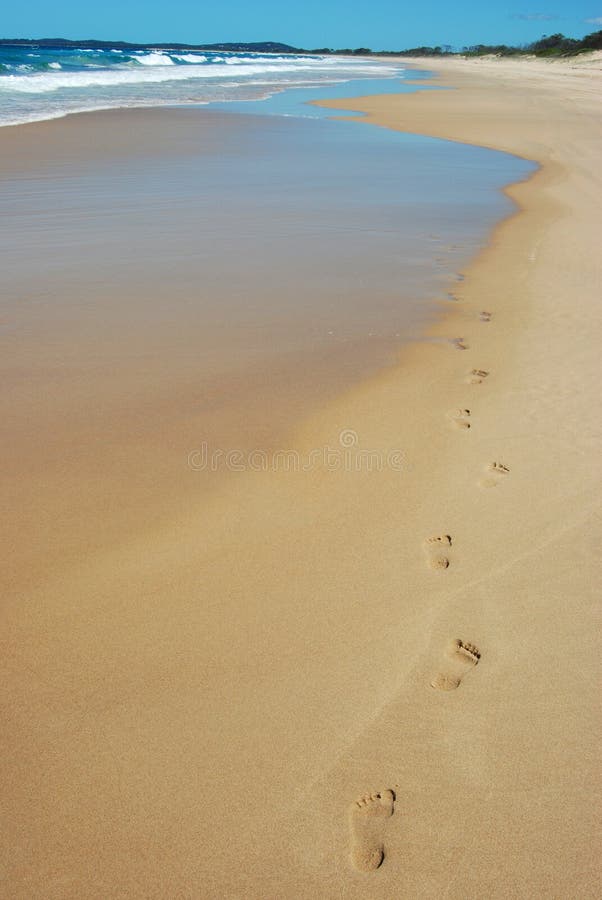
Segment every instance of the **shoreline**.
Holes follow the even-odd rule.
[[[15,335],[8,340],[5,392],[15,398],[5,407],[12,429],[11,474],[21,478],[19,512],[26,510],[9,566],[12,571],[43,580],[46,565],[58,570],[67,547],[67,566],[83,552],[104,552],[152,525],[153,535],[176,524],[189,507],[190,479],[184,460],[203,438],[222,449],[294,448],[299,423],[315,408],[325,407],[377,371],[395,367],[401,345],[419,339],[428,323],[450,302],[444,298],[445,280],[474,254],[489,223],[505,208],[493,186],[504,182],[517,167],[478,151],[474,154],[424,141],[425,164],[416,158],[424,144],[400,141],[374,128],[359,132],[355,123],[300,122],[192,109],[100,112],[16,129],[0,137],[7,222],[14,210],[17,226],[30,216],[32,228],[5,233],[5,298],[24,296],[14,313]],[[219,246],[240,247],[216,213],[205,228],[203,208],[188,218],[165,216],[162,205],[168,196],[187,213],[187,193],[208,191],[228,214],[233,230],[256,232],[255,254],[241,244],[233,277],[193,262],[204,241],[213,246],[212,229],[220,236],[213,255],[219,261]],[[223,171],[212,169],[213,188],[193,170],[211,165],[220,143],[225,154],[238,154],[237,144],[265,155],[264,171],[251,162],[251,178],[265,184],[265,192],[232,191]],[[265,248],[279,239],[270,216],[260,212],[284,177],[267,169],[273,156],[284,155],[296,175],[286,175],[288,194],[305,197],[299,210],[292,199],[278,201],[273,214],[299,231],[278,244],[283,262]],[[170,244],[152,243],[158,258],[172,259],[175,244],[182,255],[173,273],[149,256],[146,268],[137,262],[133,273],[117,252],[118,275],[112,277],[115,237],[148,255],[146,220],[160,225]],[[51,245],[63,275],[52,277],[35,194],[64,184],[62,203],[72,212],[53,216]],[[311,203],[297,181],[306,172],[323,179],[341,152],[336,191],[324,187]],[[88,173],[113,171],[123,172],[116,191],[110,179],[102,180],[106,201],[87,203]],[[200,504],[228,473],[197,473],[191,486]],[[87,496],[89,513],[72,522],[82,507],[74,502],[67,512],[59,500],[75,481]],[[112,482],[126,495],[112,515],[100,515],[102,540],[93,510],[104,507],[103,494],[114,494]],[[453,223],[466,207],[462,196],[467,186],[477,186],[484,198],[458,227]],[[363,188],[356,180],[376,156],[379,161],[378,181]],[[440,161],[444,171],[459,172],[459,186],[448,192],[443,177],[430,174]],[[149,181],[140,198],[127,184],[140,170]],[[122,336],[116,332],[119,294],[128,298]],[[40,248],[38,269],[24,262],[21,247]],[[168,460],[152,432],[174,434]],[[41,470],[34,434],[50,433]],[[39,521],[39,508],[51,509],[55,518],[49,535]],[[231,175],[250,169],[244,153],[230,164]],[[95,492],[88,473],[100,471],[103,492]],[[323,151],[297,151],[307,140],[324,146]],[[31,400],[37,386],[46,396],[45,408]],[[52,382],[53,366],[63,385],[59,398]],[[30,426],[24,429],[20,410],[30,407]],[[114,360],[115,375],[105,375],[107,354]],[[341,223],[350,198],[354,221]],[[74,241],[83,248],[74,261],[69,248]],[[124,231],[120,210],[127,210],[130,233]],[[437,226],[437,243],[426,240],[433,223]],[[153,364],[149,346],[165,363],[159,368]],[[95,436],[105,431],[113,438],[106,446]],[[108,263],[109,290],[99,287]],[[265,265],[270,267],[272,284],[263,284]],[[111,452],[119,453],[120,467],[110,466]],[[427,264],[412,265],[412,249]],[[284,139],[289,136],[276,152],[265,146]],[[219,306],[233,310],[226,324]],[[431,198],[424,214],[419,205],[425,195]],[[414,172],[411,185],[400,169]],[[446,218],[438,223],[431,204]],[[261,203],[258,217],[246,212]],[[89,372],[88,355],[95,360],[94,373]],[[246,272],[244,294],[238,282]],[[229,300],[232,287],[241,300]],[[43,553],[53,543],[57,553]]]
[[[503,220],[457,286],[458,299],[429,332],[430,339],[404,348],[399,367],[383,372],[313,416],[300,430],[296,446],[311,450],[353,430],[359,449],[403,452],[403,470],[312,472],[299,475],[252,473],[182,518],[176,527],[84,560],[9,610],[7,634],[18,678],[11,678],[9,745],[4,767],[16,840],[9,857],[14,896],[87,897],[191,895],[262,897],[417,897],[598,896],[597,875],[590,848],[596,812],[596,633],[593,625],[601,490],[596,476],[598,377],[595,230],[600,198],[589,98],[564,99],[567,89],[526,86],[449,64],[444,73],[457,92],[421,92],[336,103],[336,110],[363,107],[375,124],[455,139],[506,141],[543,165],[530,179],[507,188],[522,210]],[[384,863],[375,873],[357,872],[349,860],[348,804],[368,791],[395,793],[395,811],[383,828]],[[445,654],[451,639],[479,648],[469,668]],[[460,678],[457,690],[432,690],[431,681]],[[351,842],[363,840],[362,823],[354,820]]]
[[[483,514],[481,523],[462,523],[462,540],[479,558],[464,575],[464,586],[451,585],[451,609],[440,608],[430,636],[460,633],[494,654],[492,678],[500,685],[506,677],[518,694],[502,702],[514,719],[495,738],[505,748],[479,748],[498,769],[480,795],[490,805],[486,813],[467,801],[484,834],[465,838],[461,872],[440,871],[426,846],[420,847],[429,885],[424,896],[505,896],[544,892],[595,897],[599,882],[586,849],[594,830],[595,810],[583,783],[596,784],[596,773],[587,765],[595,752],[591,740],[578,749],[560,736],[554,716],[577,725],[575,707],[596,731],[592,622],[596,574],[582,558],[601,536],[595,511],[601,493],[595,463],[601,440],[591,410],[600,408],[596,384],[595,338],[589,339],[587,321],[594,330],[601,325],[595,297],[601,274],[595,248],[600,218],[596,203],[601,187],[592,152],[601,131],[597,100],[602,82],[584,83],[581,97],[575,79],[565,88],[563,66],[559,63],[556,83],[546,84],[542,66],[540,84],[528,82],[526,106],[541,83],[541,117],[549,116],[546,135],[527,134],[516,92],[529,72],[528,62],[498,67],[496,62],[434,64],[436,84],[456,88],[453,109],[448,108],[449,97],[432,92],[398,98],[361,98],[324,104],[336,115],[346,108],[365,113],[363,122],[501,150],[538,162],[539,170],[504,190],[519,208],[495,227],[488,244],[469,267],[457,293],[461,296],[429,333],[436,338],[462,334],[470,352],[457,355],[488,372],[481,382],[460,390],[462,366],[454,359],[436,358],[430,347],[417,348],[411,371],[414,379],[437,379],[439,409],[471,406],[470,432],[461,434],[481,446],[468,449],[448,446],[429,452],[417,479],[427,483],[429,467],[434,491],[443,489],[439,505],[456,519]],[[455,707],[462,724],[440,712],[406,738],[406,760],[424,775],[441,766],[448,774],[437,782],[451,805],[449,786],[457,776],[459,759],[450,752],[443,761],[431,747],[426,753],[417,737],[441,727],[477,767],[484,762],[469,746],[470,717]],[[555,685],[546,702],[543,672],[553,648],[566,643],[576,652],[581,640],[592,654],[580,685],[582,697]],[[509,487],[511,475],[523,464],[529,472],[521,494],[508,499],[500,522],[474,493],[463,466],[477,474],[479,456],[502,462],[499,479],[482,471],[481,486]],[[535,820],[529,837],[513,835],[512,818],[526,822],[521,798],[551,789],[536,771],[538,765],[560,774],[553,779],[555,795],[564,806],[566,817],[550,815],[538,824],[546,836],[546,849],[537,843]],[[427,669],[419,658],[404,690],[381,709],[376,723],[385,730],[401,718],[407,726],[404,704],[416,703],[411,693],[429,678]],[[434,823],[448,836],[448,823],[432,801],[426,801],[417,788],[406,814],[420,819],[425,836]],[[375,735],[363,734],[349,751],[349,758],[379,756]],[[416,879],[407,896],[423,886],[406,847],[399,849],[398,878],[408,879],[408,867]],[[511,663],[519,661],[537,685],[524,686],[522,695]],[[548,707],[549,717],[529,717],[529,697]],[[587,154],[578,168],[566,149],[573,140]],[[582,836],[580,864],[570,857],[574,828]],[[351,765],[356,793],[368,781],[361,766]],[[511,855],[511,863],[487,855],[491,841]],[[573,134],[565,117],[572,102],[581,121]],[[490,802],[506,780],[508,804]],[[482,630],[489,617],[500,633],[485,635]],[[479,308],[493,312],[491,321],[478,322]],[[474,709],[481,726],[496,719]],[[387,784],[403,791],[392,769]],[[487,592],[485,610],[472,592]],[[512,603],[511,584],[526,605]],[[570,578],[573,564],[582,565],[581,577]],[[529,643],[529,651],[511,645],[512,640]],[[542,856],[537,864],[530,855],[534,845]],[[478,624],[463,634],[471,615]],[[567,618],[564,596],[574,606]],[[464,789],[475,790],[470,776]],[[501,636],[511,642],[505,652]]]

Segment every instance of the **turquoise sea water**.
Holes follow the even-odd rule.
[[[29,47],[0,47],[0,124],[13,124],[59,117],[71,112],[108,108],[186,104],[228,103],[264,99],[290,87],[313,88],[345,82],[354,79],[383,79],[403,76],[403,66],[397,63],[338,57],[171,51],[142,51],[67,49]]]

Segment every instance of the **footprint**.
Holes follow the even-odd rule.
[[[467,381],[472,384],[477,384],[481,383],[489,374],[486,370],[472,369],[468,376]]]
[[[510,471],[509,467],[499,462],[493,462],[488,466],[486,475],[479,482],[480,486],[485,487],[496,487],[507,475]]]
[[[469,346],[465,343],[464,338],[458,337],[451,340],[456,349],[462,350],[467,350]]]
[[[475,645],[456,639],[451,645],[448,652],[450,659],[446,664],[445,671],[441,672],[434,677],[431,682],[432,687],[440,690],[449,691],[458,688],[461,682],[468,671],[478,664],[481,654]]]
[[[485,322],[490,322],[492,318],[492,313],[487,311],[481,311],[479,315],[480,321]]]
[[[448,551],[452,544],[452,540],[450,535],[441,535],[428,538],[424,544],[426,553],[431,567],[435,569],[448,569],[450,562]]]
[[[469,409],[459,409],[448,413],[448,416],[456,427],[462,429],[470,429],[471,425],[469,420],[471,413]]]
[[[383,839],[385,820],[394,814],[395,793],[389,789],[380,792],[362,796],[349,806],[349,820],[351,835],[351,857],[354,865],[358,870],[367,872],[375,870],[381,866],[385,856]]]

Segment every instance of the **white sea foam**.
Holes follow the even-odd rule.
[[[169,66],[174,65],[173,61],[168,54],[156,52],[150,52],[143,55],[136,55],[136,62],[145,66]]]
[[[34,94],[52,92],[67,88],[81,88],[99,86],[113,86],[199,79],[214,79],[272,74],[276,76],[281,73],[319,71],[319,67],[310,62],[270,63],[259,61],[253,64],[239,64],[234,68],[220,64],[176,66],[170,58],[157,54],[155,62],[145,63],[142,69],[121,67],[110,69],[99,69],[74,72],[39,73],[20,76],[8,75],[0,78],[0,91],[5,91]],[[367,70],[372,74],[380,74],[385,78],[389,73],[385,70],[374,66]],[[350,69],[349,74],[356,74],[356,69]],[[344,74],[346,68],[340,67],[340,73]],[[161,59],[162,63],[156,62],[157,58]]]
[[[17,116],[2,118],[0,124],[2,127],[9,126],[14,126],[64,118],[72,114],[91,112],[96,112],[115,109],[128,108],[117,105],[112,105],[100,106],[95,104],[91,106],[81,106],[66,108],[59,108],[37,112],[30,112],[26,115]]]
[[[207,57],[202,55],[190,54],[170,54],[173,58],[183,62],[192,63],[201,63],[207,61]]]
[[[36,67],[38,60],[26,64],[6,61],[0,76],[0,126],[48,119],[86,110],[111,108],[254,100],[263,99],[289,87],[312,84],[317,87],[364,77],[386,78],[401,74],[403,68],[391,63],[378,63],[350,58],[307,56],[281,56],[247,53],[223,55],[210,53],[180,52],[176,50],[130,51],[124,56],[122,50],[100,51],[77,48],[57,58],[55,53],[23,53],[21,60],[31,54],[47,62],[44,71]]]

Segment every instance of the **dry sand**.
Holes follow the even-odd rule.
[[[542,164],[535,177],[509,190],[522,211],[502,224],[455,290],[458,300],[425,341],[405,351],[399,365],[319,414],[290,439],[298,451],[345,444],[384,454],[399,447],[404,463],[374,471],[246,472],[224,483],[199,510],[193,494],[178,520],[113,549],[77,560],[6,604],[3,684],[8,721],[2,767],[6,798],[3,843],[6,895],[12,898],[418,898],[598,898],[601,890],[595,848],[598,729],[596,599],[600,539],[600,172],[600,70],[452,61],[437,65],[449,90],[350,101],[376,124],[508,150]]]

